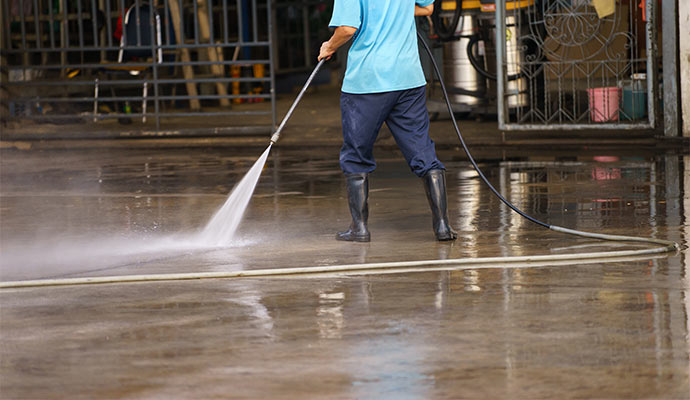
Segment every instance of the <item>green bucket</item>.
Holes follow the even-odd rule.
[[[624,87],[622,91],[622,97],[620,115],[620,120],[633,120],[645,118],[647,115],[647,92],[644,90],[636,90],[632,87]]]

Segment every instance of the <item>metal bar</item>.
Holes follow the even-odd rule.
[[[274,29],[272,14],[272,0],[267,0],[267,22],[268,32],[267,36],[269,43],[268,49],[269,53],[269,62],[270,84],[271,107],[272,125],[271,133],[272,135],[277,127],[276,111],[275,74],[275,64],[274,53],[275,49],[273,41]]]
[[[97,15],[97,9],[96,0],[91,0],[92,14],[92,22],[91,20],[92,28],[93,40],[94,46],[98,46],[98,39],[97,20],[98,22]]]
[[[183,117],[190,116],[188,117],[201,116],[229,116],[252,115],[269,115],[269,111],[225,111],[223,112],[183,112],[163,113],[159,113],[160,117]],[[121,116],[142,116],[144,115],[138,114],[122,114]]]
[[[214,100],[226,98],[251,99],[261,98],[262,99],[269,99],[272,97],[268,94],[242,94],[238,95],[201,95],[193,96],[185,95],[165,96],[160,96],[160,99],[165,100],[185,100],[194,98],[199,99],[214,99]]]
[[[199,26],[202,40],[211,44],[216,44],[211,40],[212,36],[212,29],[210,15],[212,12],[210,0],[199,0],[198,3],[199,8],[198,10]],[[215,76],[223,76],[225,73],[223,66],[217,64],[222,55],[223,54],[219,54],[219,47],[206,47],[208,58],[213,63],[210,67],[211,73]],[[216,89],[219,94],[223,95],[227,94],[227,87],[220,83],[216,83]],[[219,104],[224,107],[230,107],[230,102],[226,99],[222,99]]]
[[[0,39],[5,43],[0,43],[0,49],[5,50],[10,49],[11,45],[10,36],[10,19],[8,1],[10,0],[3,0],[0,4],[0,11],[2,15],[2,19],[0,22],[2,25],[2,31],[3,35]]]
[[[184,14],[181,1],[176,1],[174,0],[169,3],[176,41],[180,45],[185,42],[185,32],[183,26]],[[183,66],[182,69],[183,75],[186,79],[194,78],[194,72],[192,66]],[[191,61],[190,51],[184,47],[180,47],[181,51],[179,53],[182,60],[186,62]],[[188,94],[195,95],[197,94],[197,89],[196,85],[188,81],[185,85]],[[192,110],[199,110],[201,107],[199,100],[190,100],[189,105]]]
[[[39,9],[38,2],[37,0],[33,0],[34,23],[34,27],[36,36],[35,42],[36,40],[36,48],[37,48],[41,49],[42,47],[41,41],[42,41],[41,29],[39,23],[38,15],[40,10]],[[21,5],[24,2],[20,2]]]
[[[94,45],[105,45],[106,41],[107,41],[106,36],[107,35],[105,29],[102,27],[98,27],[97,20],[96,16],[96,21],[94,24],[97,29],[94,29]],[[96,0],[92,0],[92,5],[94,9],[94,13],[102,13],[104,19],[103,24],[107,16],[108,11],[105,6],[105,0],[97,0],[99,4],[96,4]],[[105,51],[100,51],[100,60],[101,62],[105,61],[107,56]],[[106,11],[102,11],[103,8]]]
[[[256,0],[252,0],[252,18],[253,40],[254,42],[258,41],[258,18],[257,5]]]
[[[656,128],[656,105],[658,101],[657,92],[658,85],[656,75],[657,65],[656,60],[657,48],[656,15],[656,1],[646,1],[646,11],[647,21],[646,25],[647,51],[647,75],[648,97],[648,110],[649,124],[652,128]]]
[[[129,96],[107,97],[99,97],[100,89],[100,83],[99,79],[95,79],[91,84],[95,84],[94,97],[47,97],[41,98],[41,101],[60,103],[90,103],[96,101],[103,103],[121,101],[142,101],[143,96]],[[21,101],[28,101],[35,100],[35,96],[29,96],[27,97],[18,97],[14,100]]]
[[[190,49],[201,49],[211,47],[220,47],[225,48],[241,46],[244,47],[266,47],[270,43],[267,41],[263,41],[261,42],[245,42],[241,43],[237,42],[221,43],[215,44],[201,43],[197,45],[193,44],[173,45],[161,45],[160,48],[166,50],[173,50],[185,48]],[[44,48],[40,49],[29,48],[24,50],[20,49],[16,49],[3,51],[3,53],[12,54],[34,53],[53,52],[78,52],[120,50],[119,46],[116,47],[106,46],[104,47],[86,47],[82,48],[68,47],[63,47],[51,49]],[[137,46],[139,45],[127,45],[128,49],[148,49],[148,45]],[[245,61],[243,64],[247,64]]]
[[[255,78],[249,77],[231,78],[222,77],[224,78],[204,78],[182,79],[159,79],[159,83],[169,84],[190,82],[201,83],[230,82],[270,82],[270,78]],[[70,80],[68,83],[61,81],[31,81],[9,82],[5,83],[9,86],[76,86],[85,85],[89,86],[93,85],[93,80],[75,81]],[[99,86],[110,85],[130,85],[153,81],[149,80],[127,80],[125,81],[101,81]]]
[[[274,45],[273,50],[271,55],[273,60],[273,67],[276,71],[278,70],[282,70],[280,62],[280,58],[278,55],[277,49],[280,43],[277,38],[277,29],[273,28],[277,25],[273,22],[269,31],[270,39]],[[278,12],[277,10],[278,6],[270,7],[270,14],[269,18],[273,21],[277,21],[278,20],[277,16]]]
[[[228,13],[227,0],[220,0],[222,1],[223,23],[223,33],[224,43],[226,43],[229,41],[228,22]]]
[[[156,121],[156,129],[160,129],[160,123],[158,115],[159,110],[158,89],[158,63],[162,62],[162,53],[159,53],[159,47],[161,39],[160,19],[153,5],[154,4],[149,4],[149,30],[151,51],[154,94],[154,117]],[[142,96],[144,97],[142,107],[142,112],[144,115],[142,118],[142,122],[146,123],[146,110],[148,101],[147,96],[147,83],[144,83]]]
[[[142,46],[141,29],[141,24],[139,23],[141,16],[140,14],[141,10],[140,4],[139,0],[135,0],[135,5],[134,3],[135,11],[135,19],[134,23],[136,28],[136,40],[137,46]],[[126,28],[126,24],[123,23],[123,32]],[[129,24],[129,18],[127,21],[128,21]]]
[[[177,117],[192,117],[227,116],[240,116],[244,115],[249,116],[269,115],[271,113],[267,111],[227,111],[223,112],[200,112],[196,113],[192,112],[166,113],[160,113],[160,118]],[[62,115],[58,114],[52,115],[34,114],[23,117],[32,120],[47,120],[72,119],[80,117],[91,119],[94,116],[89,112],[88,115]],[[99,114],[97,118],[101,119],[131,117],[129,118],[142,117],[146,114],[140,113],[111,113],[107,114]]]
[[[512,131],[528,130],[539,131],[576,130],[586,130],[590,129],[599,130],[634,130],[651,129],[655,128],[649,123],[641,124],[599,124],[595,123],[589,124],[568,124],[556,125],[534,124],[523,124],[507,123],[500,127],[501,130]]]
[[[122,45],[126,43],[128,39],[127,34],[125,27],[125,20],[127,9],[126,9],[124,0],[120,0],[119,3],[120,15],[118,19],[120,21],[121,31],[121,37],[118,49],[122,53]]]
[[[498,0],[496,4],[495,20],[496,28],[496,33],[495,42],[496,48],[497,102],[497,115],[499,130],[504,130],[506,125],[505,116],[505,72],[504,61],[505,49],[506,31],[505,8],[505,0]]]
[[[97,77],[94,81],[94,87],[95,85],[94,91],[93,108],[94,122],[98,121],[97,120],[98,108],[99,80]],[[49,101],[44,98],[43,101]]]
[[[23,2],[20,2],[19,5],[20,19],[21,29],[20,27],[21,35],[22,48],[25,49],[27,48],[26,37],[26,29],[25,22],[26,24],[25,18]]]
[[[130,130],[126,131],[109,131],[95,132],[91,130],[76,130],[65,136],[66,139],[113,139],[118,138],[137,139],[149,139],[154,136],[159,138],[182,137],[195,137],[213,135],[236,136],[234,135],[249,136],[254,136],[263,135],[271,130],[269,125],[256,125],[254,126],[237,126],[215,127],[183,128],[178,129],[172,128],[157,131],[144,129],[137,131]],[[12,137],[21,140],[28,140],[45,139],[45,136],[41,134],[30,134],[24,133],[17,135],[10,133],[5,136],[9,141]]]
[[[40,65],[32,66],[32,69],[41,70],[55,70],[69,68],[91,68],[95,69],[114,68],[121,68],[122,64],[115,62],[111,62],[109,63],[98,63],[80,64],[82,63],[70,64],[68,66],[54,65]],[[159,62],[159,66],[198,66],[221,65],[246,65],[248,61],[192,61],[188,62],[178,61]],[[127,67],[139,67],[150,66],[151,62],[128,62]],[[269,64],[269,60],[251,60],[253,64]],[[16,68],[8,68],[12,70]]]
[[[237,25],[238,29],[237,38],[238,46],[244,45],[243,44],[244,39],[242,33],[243,29],[242,10],[242,6],[241,4],[242,0],[236,0]]]
[[[43,97],[39,100],[47,102],[66,103],[90,103],[96,100],[101,103],[121,101],[142,101],[144,97],[142,96],[119,96],[103,97],[96,96],[92,97]],[[250,94],[244,94],[240,95],[229,95],[225,96],[219,95],[199,95],[195,96],[185,95],[163,95],[158,97],[162,100],[178,100],[201,99],[216,99],[229,98],[252,99],[257,98],[268,99],[272,96],[268,94],[258,94],[254,95]],[[35,96],[29,96],[25,97],[15,97],[14,101],[28,101],[35,100]],[[101,85],[101,81],[96,78],[99,88]]]
[[[164,25],[166,41],[165,45],[171,45],[171,40],[170,29],[171,25],[170,16],[170,12],[169,7],[168,0],[164,0],[164,21],[165,21]]]
[[[208,14],[209,30],[209,43],[211,44],[215,44],[214,29],[213,7],[213,3],[212,0],[207,0],[207,10]]]
[[[63,20],[61,26],[61,45],[60,43],[61,48],[69,48],[69,28],[67,16],[68,15],[67,2],[65,1],[60,1],[59,3],[62,8],[63,16]],[[61,65],[67,64],[67,52],[61,52]]]
[[[224,48],[240,46],[247,47],[263,47],[268,46],[269,42],[267,41],[263,41],[261,42],[241,42],[243,43],[235,42],[231,42],[223,44],[222,43],[214,44],[205,43],[193,44],[171,45],[169,46],[165,45],[159,46],[163,49],[179,49],[181,48],[196,49],[212,47],[222,47]],[[132,46],[132,48],[136,48],[136,46]],[[143,48],[147,48],[144,45]],[[99,48],[94,50],[100,50]]]
[[[80,48],[84,48],[84,34],[83,23],[82,14],[83,10],[82,9],[82,4],[81,0],[76,0],[77,6],[77,12],[78,16],[77,23],[78,21],[79,42],[79,46]]]
[[[638,7],[632,7],[632,9],[628,11],[629,16],[628,20],[629,26],[632,32],[631,36],[632,46],[631,51],[631,55],[633,59],[638,58],[638,50],[637,45],[639,32],[638,31],[636,22],[637,16]],[[631,73],[635,73],[633,65]]]
[[[198,5],[197,1],[192,1],[193,5],[194,25],[194,42],[195,44],[199,44],[199,36],[198,9]]]
[[[206,43],[192,44],[188,44],[165,46],[160,47],[166,49],[191,48],[195,48],[220,47],[228,48],[226,47],[234,47],[238,46],[249,47],[260,47],[269,45],[269,41],[261,41],[259,42],[235,42],[212,44]]]
[[[157,20],[156,27],[157,31],[156,36],[156,42],[157,50],[156,48],[157,58],[155,63],[154,61],[154,106],[155,116],[156,130],[160,129],[160,115],[159,117],[160,109],[160,90],[158,81],[159,77],[159,71],[158,69],[160,64],[163,60],[162,49],[159,48],[162,43],[161,34],[162,36],[161,28],[161,24],[160,15],[156,13],[155,15]]]
[[[670,137],[680,136],[680,111],[679,70],[678,43],[679,39],[678,20],[678,2],[675,0],[669,0],[662,3],[662,36],[664,39],[664,43],[662,51],[663,63],[663,75],[664,135]]]
[[[148,84],[144,83],[142,95],[142,107],[141,111],[142,115],[142,123],[146,123],[147,121],[147,115],[148,95],[147,97],[148,89]]]
[[[37,19],[42,22],[46,22],[50,21],[50,16],[41,14],[37,16],[33,15],[25,15],[25,22],[33,22]],[[66,17],[55,15],[54,19],[58,21],[63,21],[64,18],[66,18],[70,21],[77,21],[80,15],[76,13],[67,13]],[[8,23],[15,22],[19,22],[21,19],[18,17],[8,16]],[[90,19],[92,17],[90,13],[86,12],[82,12],[81,17],[86,19]],[[25,0],[28,1],[34,1],[32,0]],[[39,0],[40,2],[45,0]]]
[[[113,45],[112,41],[113,35],[112,30],[111,9],[111,5],[110,0],[105,0],[106,8],[105,12],[106,26],[107,40],[108,46],[112,47]]]

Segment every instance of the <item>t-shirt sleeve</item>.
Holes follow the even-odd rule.
[[[431,5],[433,2],[434,4],[434,0],[415,0],[417,6],[424,7]]]
[[[335,0],[334,2],[332,18],[329,23],[329,27],[350,26],[358,29],[361,25],[361,15],[360,2],[357,0]]]

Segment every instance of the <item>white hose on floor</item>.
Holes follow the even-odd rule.
[[[657,239],[615,235],[596,234],[552,226],[553,230],[575,235],[614,241],[630,241],[657,244],[657,247],[643,249],[582,253],[525,256],[497,257],[410,261],[388,262],[290,268],[263,269],[225,272],[211,272],[114,276],[14,281],[0,282],[0,289],[15,289],[19,288],[123,283],[214,279],[276,277],[298,275],[328,274],[337,273],[343,274],[382,273],[393,270],[397,273],[406,272],[428,272],[442,270],[482,268],[511,268],[511,264],[539,263],[592,260],[611,261],[624,258],[660,254],[677,251],[680,247],[675,242]]]

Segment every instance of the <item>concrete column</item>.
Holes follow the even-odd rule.
[[[678,65],[678,44],[679,40],[678,31],[678,0],[669,0],[662,3],[661,11],[663,46],[662,45],[663,68],[663,108],[664,132],[665,136],[675,137],[680,135],[681,129],[679,84]]]
[[[680,66],[680,79],[681,77],[680,87],[682,116],[682,128],[683,136],[690,137],[690,40],[686,39],[690,37],[690,2],[684,0],[678,2],[678,16],[679,38],[685,38],[686,40],[679,40]]]

